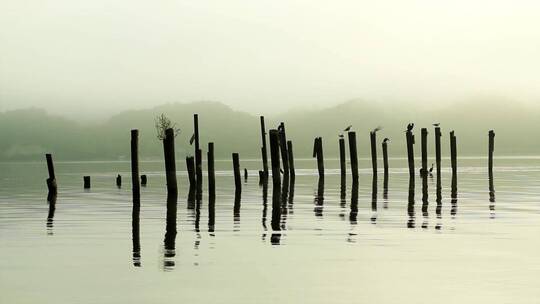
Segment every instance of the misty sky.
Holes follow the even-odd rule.
[[[0,111],[31,106],[46,107],[53,113],[94,115],[101,116],[128,108],[145,108],[164,103],[209,100],[221,101],[235,108],[252,112],[272,112],[309,105],[322,106],[359,98],[381,101],[426,101],[444,102],[480,95],[499,96],[535,103],[540,96],[540,1],[455,0],[451,1],[371,1],[331,1],[193,0],[189,1],[67,0],[0,0]]]

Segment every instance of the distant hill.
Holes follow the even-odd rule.
[[[40,109],[19,110],[0,113],[0,160],[42,160],[45,152],[53,152],[57,160],[106,160],[129,159],[129,134],[132,127],[140,130],[140,155],[142,159],[162,159],[162,144],[156,137],[154,118],[162,112],[172,119],[182,131],[178,137],[176,146],[178,157],[191,156],[193,148],[188,143],[193,131],[192,121],[193,113],[199,113],[202,148],[206,151],[206,142],[214,141],[218,158],[229,158],[231,152],[239,152],[242,157],[260,157],[260,139],[259,116],[234,110],[218,102],[197,102],[185,104],[168,104],[150,109],[123,112],[99,124],[85,125],[61,117],[50,115]],[[324,109],[297,111],[267,117],[267,128],[275,128],[280,121],[285,121],[288,139],[293,139],[296,157],[310,157],[314,136],[322,136],[326,157],[336,157],[338,135],[343,128],[350,124],[357,133],[360,157],[367,157],[369,153],[369,131],[379,125],[384,128],[378,135],[379,143],[385,137],[391,138],[390,155],[404,156],[405,150],[403,130],[408,122],[415,122],[415,130],[418,135],[422,126],[432,131],[432,122],[440,122],[443,130],[443,151],[448,152],[448,132],[454,129],[458,138],[458,148],[461,155],[486,155],[487,131],[492,128],[496,131],[496,153],[500,155],[540,155],[540,144],[538,137],[540,109],[523,106],[511,101],[486,99],[460,103],[450,107],[433,109],[427,104],[425,109],[412,109],[399,105],[379,104],[359,100],[351,101]]]

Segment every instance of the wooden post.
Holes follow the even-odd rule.
[[[495,132],[492,130],[490,130],[488,134],[489,139],[488,154],[488,175],[491,180],[493,179],[493,162],[494,148],[494,144]]]
[[[141,184],[142,186],[146,186],[147,184],[147,175],[141,175]]]
[[[274,187],[280,188],[281,182],[280,170],[279,149],[279,131],[273,129],[269,131],[270,152],[271,156],[271,164],[273,184]]]
[[[242,188],[241,181],[240,167],[239,160],[239,154],[237,153],[232,153],[233,164],[233,168],[235,185],[235,191],[237,192],[241,192],[241,186]]]
[[[285,130],[285,126],[283,122],[281,122],[279,128],[279,141],[281,156],[283,168],[284,175],[289,175],[289,164],[287,148],[287,142]]]
[[[372,165],[373,175],[376,176],[377,174],[377,158],[376,139],[376,133],[375,131],[371,131],[370,133],[371,151]]]
[[[200,149],[199,133],[198,114],[194,114],[194,124],[195,146],[195,167],[196,179],[197,195],[197,199],[200,199],[202,195],[202,152]]]
[[[435,144],[436,162],[437,180],[439,181],[441,177],[441,130],[439,126],[435,127]]]
[[[139,200],[140,198],[139,169],[138,156],[138,130],[134,128],[131,132],[131,162],[132,192],[134,201]]]
[[[295,171],[294,158],[292,141],[288,139],[287,144],[287,148],[289,165],[289,169],[291,177],[291,179],[292,181],[295,177]]]
[[[91,181],[90,176],[85,176],[83,177],[84,185],[84,189],[90,189],[91,187]]]
[[[175,149],[174,142],[175,134],[174,129],[170,128],[165,131],[165,138],[163,139],[164,155],[166,175],[167,190],[168,194],[177,196],[178,192],[177,187],[176,168],[175,157]]]
[[[413,149],[414,141],[414,136],[412,132],[413,131],[407,131],[406,134],[407,151],[408,159],[408,163],[410,179],[414,185],[415,170],[414,167],[414,147]]]
[[[51,154],[46,154],[46,159],[49,177],[46,181],[47,186],[48,188],[49,196],[53,196],[57,194],[57,186],[55,174],[54,166]]]
[[[388,160],[388,151],[387,142],[385,141],[382,143],[383,159],[384,175],[387,176],[388,176],[389,167]]]
[[[318,137],[314,139],[314,144],[313,157],[317,157],[317,165],[318,169],[319,177],[320,178],[324,179],[324,163],[323,150],[322,137]]]
[[[264,176],[267,178],[269,173],[268,170],[268,161],[267,152],[266,133],[264,117],[265,116],[260,116],[261,137],[262,141],[261,153],[262,157],[263,167]]]
[[[207,158],[208,160],[208,184],[209,196],[211,197],[215,197],[215,178],[214,157],[214,143],[209,141],[208,146]]]
[[[353,182],[358,182],[359,175],[358,174],[358,162],[357,151],[356,138],[356,134],[354,131],[350,131],[349,133],[348,131],[349,148],[350,152],[351,172],[352,172]]]
[[[119,173],[116,178],[116,184],[118,188],[121,188],[122,182],[122,177]]]
[[[421,156],[422,168],[423,174],[427,175],[428,173],[428,169],[427,150],[427,137],[428,133],[427,128],[422,128],[421,131]]]
[[[457,195],[457,142],[456,137],[454,131],[451,131],[450,134],[451,157],[452,177],[452,198],[455,198]]]
[[[187,157],[186,158],[186,165],[188,173],[188,176],[190,187],[191,188],[195,189],[197,184],[196,180],[195,171],[195,161],[193,156],[189,156]]]
[[[248,172],[247,168],[244,168],[244,179],[246,183],[248,179]]]
[[[345,145],[345,139],[342,137],[340,137],[339,140],[339,146],[340,166],[340,173],[342,181],[342,185],[345,180],[346,176],[346,164]]]

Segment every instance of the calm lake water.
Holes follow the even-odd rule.
[[[385,195],[381,168],[374,193],[369,159],[362,159],[357,204],[349,174],[344,198],[340,184],[339,166],[336,160],[328,160],[324,187],[320,189],[314,159],[296,160],[297,171],[292,198],[288,196],[279,209],[279,232],[272,229],[272,185],[265,200],[258,182],[259,160],[241,160],[241,166],[249,169],[250,177],[243,185],[240,203],[235,205],[234,184],[230,161],[217,161],[217,192],[214,223],[209,225],[210,214],[205,179],[204,194],[199,209],[188,202],[187,172],[178,171],[179,187],[175,236],[172,218],[167,226],[167,201],[162,162],[140,162],[141,174],[148,174],[148,186],[142,188],[139,228],[140,250],[133,254],[131,181],[128,162],[55,162],[59,193],[53,209],[49,207],[45,182],[47,171],[45,162],[27,163],[0,163],[0,303],[377,303],[537,303],[540,296],[538,281],[540,270],[540,157],[495,157],[494,198],[489,195],[486,158],[463,158],[459,160],[457,200],[451,200],[449,160],[443,158],[442,199],[439,205],[436,201],[436,177],[428,178],[429,196],[427,204],[422,201],[422,179],[416,176],[414,205],[409,204],[409,178],[405,159],[392,159],[388,189]],[[83,190],[82,175],[92,176],[92,190]],[[114,183],[117,174],[123,175],[123,186],[119,190]],[[177,168],[185,168],[184,161],[178,161]]]

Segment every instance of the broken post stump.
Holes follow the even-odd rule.
[[[90,176],[84,176],[83,178],[84,186],[83,184],[85,190],[86,189],[90,189],[91,187],[91,183]]]
[[[119,173],[116,178],[116,186],[119,188],[121,188],[122,182],[122,177]]]
[[[140,194],[139,173],[138,150],[138,134],[139,134],[137,129],[133,129],[131,132],[131,161],[132,193],[134,202],[140,200]]]
[[[166,176],[167,190],[168,195],[172,195],[173,197],[177,197],[178,192],[177,185],[176,171],[175,154],[175,143],[174,145],[175,133],[172,128],[165,129],[165,136],[163,140],[164,155]]]
[[[377,158],[376,139],[376,131],[371,131],[370,134],[371,151],[372,165],[373,175],[376,176],[377,174]]]
[[[209,196],[211,197],[215,197],[215,178],[214,157],[214,143],[209,141],[208,146],[208,150],[207,154],[208,164],[207,163],[208,169],[208,184]]]
[[[233,164],[233,168],[235,185],[235,191],[237,192],[241,192],[241,186],[242,188],[241,181],[240,167],[239,160],[239,154],[237,153],[232,153]]]
[[[54,166],[51,154],[46,154],[46,159],[49,177],[46,179],[46,183],[48,188],[49,196],[52,196],[57,194],[57,186],[55,174]]]
[[[147,175],[141,175],[141,184],[142,186],[146,186],[147,184]]]
[[[356,133],[353,131],[349,131],[351,132],[348,132],[349,145],[350,155],[351,169],[353,180],[353,182],[358,182],[358,161],[357,150],[356,137]]]
[[[322,137],[316,137],[314,141],[313,157],[317,157],[317,165],[319,176],[319,178],[324,178],[324,161],[323,152]]]
[[[186,167],[188,172],[188,176],[190,187],[191,188],[195,189],[196,187],[195,165],[195,161],[193,156],[190,156],[186,157]]]
[[[292,141],[288,139],[287,144],[287,150],[288,154],[289,168],[291,179],[294,179],[295,177],[295,171],[294,158]]]

